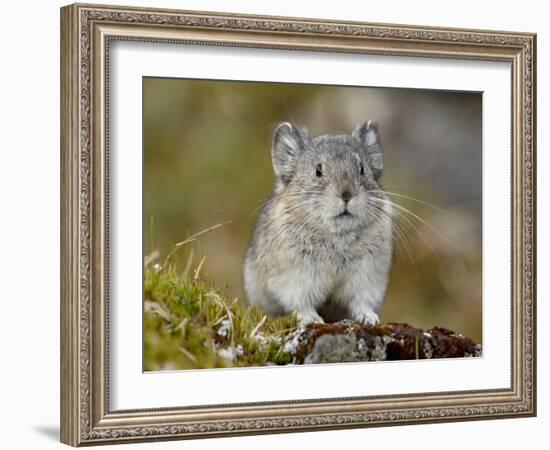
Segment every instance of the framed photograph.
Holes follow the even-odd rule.
[[[61,264],[61,441],[74,446],[98,444],[530,416],[536,415],[535,263],[536,37],[533,33],[455,29],[76,4],[61,8]]]

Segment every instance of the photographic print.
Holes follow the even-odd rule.
[[[482,356],[482,92],[473,92],[351,86],[143,77],[143,370],[150,371],[468,357]]]
[[[61,441],[73,446],[519,417],[536,416],[536,34],[524,32],[476,30],[219,13],[75,4],[61,8]]]

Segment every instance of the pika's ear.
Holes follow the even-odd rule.
[[[304,149],[307,138],[306,131],[297,127],[292,124],[287,122],[283,122],[277,126],[274,132],[272,147],[272,162],[275,173],[280,181],[286,185],[290,180],[294,172],[296,161],[298,156]]]
[[[376,180],[382,175],[383,167],[382,149],[381,147],[377,123],[370,120],[357,126],[351,136],[359,141],[366,154],[371,169]]]

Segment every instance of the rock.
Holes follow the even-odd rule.
[[[327,333],[318,337],[315,342],[312,351],[305,355],[304,360],[304,364],[319,363],[329,363],[359,360],[358,347],[358,343],[354,334],[331,334]]]
[[[293,354],[295,364],[399,360],[443,358],[468,357],[479,357],[482,353],[481,345],[477,345],[470,339],[445,328],[437,327],[427,330],[415,328],[407,324],[400,324],[392,323],[375,326],[361,325],[348,320],[329,324],[311,324],[298,330],[286,338],[285,350]]]

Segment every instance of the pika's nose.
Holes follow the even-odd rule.
[[[342,199],[343,199],[345,203],[349,202],[352,196],[351,192],[348,190],[344,190],[341,194]]]

